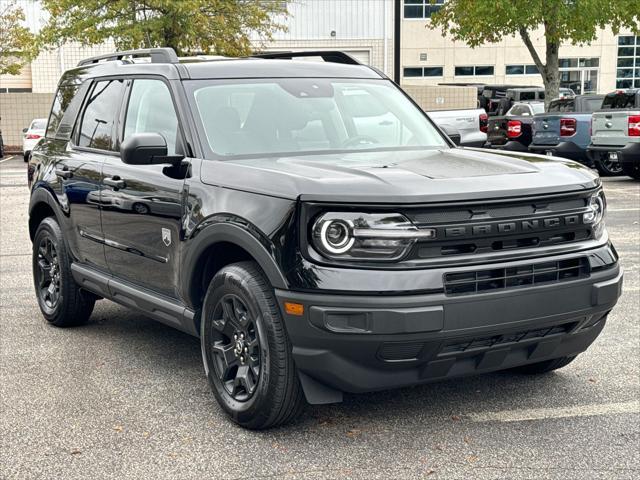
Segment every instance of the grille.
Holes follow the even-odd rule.
[[[387,361],[399,361],[414,360],[418,355],[424,346],[424,342],[388,342],[383,343],[379,351],[379,357]]]
[[[473,338],[446,344],[440,351],[439,356],[445,356],[449,354],[457,354],[470,351],[487,349],[508,344],[516,343],[528,340],[537,340],[559,334],[565,334],[569,332],[575,327],[577,323],[569,323],[562,325],[532,330],[527,330],[513,333],[498,335]]]
[[[409,256],[413,259],[432,259],[460,255],[475,255],[529,248],[539,248],[588,240],[594,236],[590,225],[583,222],[583,215],[587,210],[587,203],[589,192],[560,197],[556,196],[538,197],[527,200],[470,203],[462,205],[452,204],[426,208],[422,207],[410,208],[403,212],[419,228],[429,228],[435,230],[437,236],[433,239],[419,242]]]
[[[449,296],[466,295],[498,290],[528,287],[545,284],[564,282],[586,277],[589,275],[589,264],[586,258],[578,258],[546,262],[528,264],[510,267],[455,273],[445,273],[444,278],[445,294]]]

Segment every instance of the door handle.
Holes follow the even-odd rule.
[[[55,175],[59,177],[64,179],[68,179],[72,177],[73,173],[69,171],[67,167],[63,167],[65,168],[55,170]]]
[[[126,182],[123,180],[118,176],[103,179],[103,183],[108,186],[112,187],[115,190],[123,189],[126,188]]]

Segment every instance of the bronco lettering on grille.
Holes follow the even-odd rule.
[[[476,225],[448,227],[444,228],[445,237],[449,238],[483,236],[499,233],[515,233],[537,231],[563,227],[580,225],[581,221],[580,215],[567,215],[540,219],[532,219],[507,222],[500,222]]]

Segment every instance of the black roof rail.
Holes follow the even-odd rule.
[[[78,66],[84,66],[97,63],[102,60],[109,61],[114,61],[121,60],[125,57],[150,57],[152,63],[179,63],[179,60],[173,48],[164,47],[166,48],[154,48],[123,51],[96,56],[81,60],[78,64]]]
[[[251,55],[252,58],[273,59],[290,59],[304,57],[321,57],[326,62],[356,65],[362,65],[360,62],[348,54],[341,51],[296,51],[294,52],[274,52],[257,54]]]

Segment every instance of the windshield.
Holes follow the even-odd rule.
[[[302,153],[327,153],[335,151],[364,151],[394,149],[446,148],[448,144],[422,112],[411,103],[391,82],[377,80],[288,78],[284,79],[219,81],[195,81],[185,82],[191,90],[208,144],[213,153],[223,157]]]
[[[46,127],[47,120],[45,119],[36,119],[38,120],[33,120],[33,121],[30,127],[31,130],[44,130]]]

